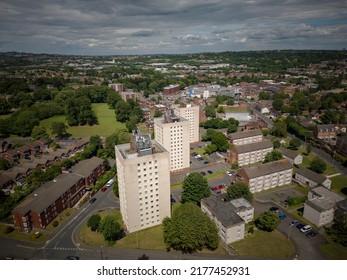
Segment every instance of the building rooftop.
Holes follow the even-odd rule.
[[[36,212],[40,213],[52,204],[75,184],[84,177],[70,173],[66,174],[62,174],[58,176],[53,180],[46,183],[36,190],[31,194],[20,204],[12,211],[19,212],[24,214],[30,211]]]
[[[333,192],[326,188],[322,186],[318,186],[318,187],[313,188],[309,191],[312,193],[318,196],[322,197],[326,197],[328,198],[335,203],[339,202],[344,200],[344,197],[341,196],[334,192]]]
[[[241,132],[237,132],[229,134],[229,137],[233,140],[241,139],[245,138],[252,137],[260,135],[262,135],[262,131],[260,129],[257,129],[253,130],[245,131]]]
[[[262,176],[279,172],[294,168],[293,167],[293,166],[287,159],[283,159],[281,160],[267,163],[260,165],[248,167],[243,168],[243,169],[249,178],[254,178]]]
[[[330,209],[334,207],[334,203],[328,198],[324,197],[316,197],[312,199],[306,201],[305,204],[320,212],[322,212]]]
[[[225,227],[229,227],[240,223],[244,223],[244,220],[238,215],[234,212],[235,208],[235,207],[232,203],[222,201],[221,199],[216,196],[210,196],[210,197],[202,199],[202,202],[211,212]]]
[[[241,197],[242,198],[235,199],[228,202],[230,203],[234,206],[236,210],[240,209],[251,208],[253,207],[251,203],[247,200],[245,198]]]
[[[325,183],[324,182],[327,178],[324,176],[309,169],[301,167],[299,167],[297,171],[297,173],[310,180],[319,184]]]
[[[236,146],[234,147],[238,154],[241,154],[259,150],[267,149],[273,147],[273,143],[269,140],[264,140],[259,142],[242,145]]]
[[[283,147],[282,145],[279,149],[280,149],[283,155],[291,159],[295,159],[299,154],[297,151],[288,149]]]
[[[70,173],[74,173],[80,175],[84,177],[88,177],[97,167],[104,163],[104,159],[99,158],[94,156],[95,157],[93,157],[89,159],[83,160],[77,163],[77,164],[70,168]]]

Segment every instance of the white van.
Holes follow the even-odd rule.
[[[111,179],[106,183],[106,187],[110,187],[114,182],[114,179],[113,178]]]

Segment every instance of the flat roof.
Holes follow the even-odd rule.
[[[324,197],[316,197],[312,199],[306,201],[305,204],[320,212],[328,210],[334,207],[334,203],[328,198]]]
[[[202,199],[202,202],[211,212],[225,227],[229,227],[240,223],[244,223],[244,221],[239,215],[234,212],[235,209],[234,205],[228,202],[224,202],[219,198],[215,196],[210,196],[210,197]]]

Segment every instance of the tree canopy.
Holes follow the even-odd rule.
[[[255,225],[261,230],[270,232],[274,230],[278,225],[280,223],[280,219],[276,213],[271,211],[264,211],[255,221]]]
[[[207,214],[203,213],[198,206],[191,203],[186,203],[179,206],[179,208],[175,209],[171,218],[165,218],[163,222],[164,239],[167,249],[180,250],[185,253],[189,253],[206,248],[213,250],[217,248],[219,243],[218,229],[214,222],[210,220]]]
[[[122,228],[118,220],[117,216],[113,215],[106,215],[101,221],[99,226],[99,230],[103,235],[105,240],[108,241],[115,241],[121,237],[122,229]]]
[[[242,197],[248,200],[248,201],[252,201],[253,197],[253,196],[249,189],[247,185],[241,182],[236,182],[228,187],[227,190],[228,200],[230,200],[240,198]]]
[[[321,174],[326,170],[327,166],[326,162],[322,159],[317,156],[311,161],[309,168],[314,171],[320,174]]]
[[[182,202],[185,203],[189,202],[194,203],[200,205],[200,203],[201,199],[210,196],[211,192],[206,178],[201,175],[200,173],[195,172],[190,174],[184,179],[182,189],[183,187],[183,191],[181,195]]]
[[[279,160],[283,158],[282,152],[279,150],[273,150],[273,151],[266,154],[264,162],[265,163],[271,162]]]

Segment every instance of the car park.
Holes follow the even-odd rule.
[[[299,230],[303,233],[306,233],[312,230],[312,227],[310,225],[306,225],[304,226]]]
[[[289,225],[292,227],[297,225],[300,223],[296,220],[292,220]]]
[[[96,198],[91,198],[89,201],[90,204],[94,203],[96,200]]]
[[[308,238],[312,238],[318,235],[318,233],[312,230],[310,231],[304,235]]]

